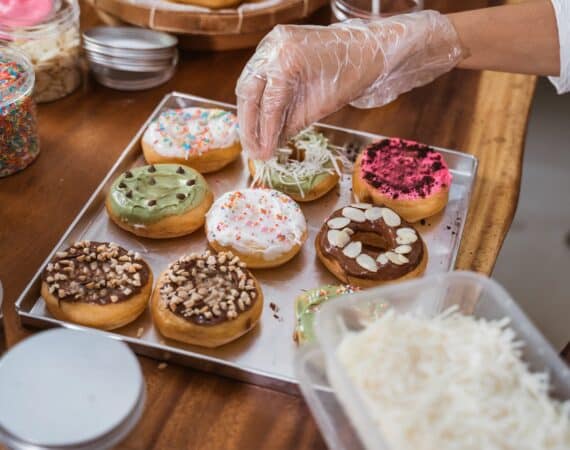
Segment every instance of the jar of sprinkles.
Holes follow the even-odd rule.
[[[15,6],[8,8],[11,14],[0,18],[0,41],[10,47],[15,48],[25,53],[32,63],[34,68],[36,77],[34,93],[34,100],[38,103],[53,101],[62,98],[76,90],[81,83],[82,75],[80,60],[81,44],[79,28],[79,19],[80,9],[77,0],[40,0],[29,3],[35,7],[32,11],[26,9],[25,14],[20,10],[24,4],[19,9]],[[45,8],[42,14],[37,13],[38,8]]]
[[[33,162],[39,153],[39,141],[37,130],[36,110],[32,95],[35,79],[33,66],[26,56],[16,50],[5,47],[0,47],[0,177],[8,176],[23,169]]]

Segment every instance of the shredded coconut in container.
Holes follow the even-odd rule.
[[[431,450],[462,449],[508,450],[570,449],[570,402],[562,403],[548,397],[549,381],[546,373],[532,373],[521,359],[521,342],[516,340],[515,332],[508,326],[509,320],[493,321],[478,319],[450,310],[435,318],[430,319],[401,314],[390,310],[362,332],[349,335],[341,343],[338,349],[338,357],[369,408],[373,419],[380,429],[391,450]]]

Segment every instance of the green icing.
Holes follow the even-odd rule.
[[[188,167],[175,164],[158,164],[151,166],[145,166],[134,168],[120,175],[114,182],[111,188],[109,205],[113,213],[129,224],[146,224],[155,222],[172,215],[182,214],[196,207],[203,201],[208,189],[205,179],[196,171]]]
[[[339,285],[327,285],[322,287],[306,291],[296,302],[295,306],[296,318],[296,333],[299,343],[311,342],[315,340],[314,329],[314,321],[315,313],[319,310],[321,305],[326,301],[332,298],[345,294],[353,293],[356,289],[349,286]]]

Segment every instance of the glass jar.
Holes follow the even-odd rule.
[[[417,11],[423,9],[423,0],[331,0],[331,7],[336,18],[341,21],[353,18],[368,19],[376,19],[389,16]]]
[[[20,49],[28,56],[34,67],[36,75],[36,83],[34,93],[34,99],[38,102],[47,102],[61,98],[71,93],[79,86],[81,81],[80,58],[81,45],[79,27],[79,6],[76,0],[55,0],[53,12],[43,21],[34,25],[22,26],[0,21],[0,39],[8,46]]]
[[[37,132],[36,110],[32,95],[32,91],[34,87],[34,69],[31,63],[24,54],[14,49],[0,46],[0,177],[5,177],[23,169],[33,162],[39,153],[39,140]]]

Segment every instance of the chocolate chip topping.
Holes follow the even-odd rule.
[[[42,280],[47,284],[49,293],[53,295],[60,301],[92,303],[105,305],[126,300],[141,292],[142,288],[149,282],[150,269],[140,256],[113,243],[105,243],[85,241],[81,241],[65,250],[57,253],[47,266],[42,275]]]
[[[156,180],[152,177],[150,177],[148,181],[149,185],[154,185],[156,184]]]
[[[196,181],[193,179],[189,179],[186,183],[187,186],[191,186],[195,185]]]
[[[156,205],[157,201],[156,203],[156,200],[152,199],[154,200],[149,200],[147,204],[149,205],[147,206],[152,206]]]
[[[150,165],[148,169],[148,172],[152,173],[156,172],[156,169],[154,165]]]
[[[176,173],[181,174],[185,174],[185,170],[183,168],[179,166],[176,172]]]
[[[125,174],[125,178],[129,178],[133,177],[133,176],[132,172],[128,171],[126,171]]]
[[[176,196],[179,200],[184,200],[186,196],[184,195],[186,194],[181,193],[177,193]]]
[[[245,264],[230,252],[222,252],[217,255],[207,251],[202,254],[193,253],[178,260],[170,266],[164,276],[164,281],[160,288],[161,300],[161,305],[184,319],[200,325],[212,325],[237,318],[239,314],[250,309],[258,297],[257,285],[251,273],[245,268]]]
[[[132,190],[130,190],[125,194],[127,198],[132,198],[133,194]]]
[[[125,183],[121,182],[120,182],[118,186],[121,189],[123,189],[127,187]]]

